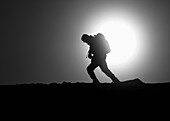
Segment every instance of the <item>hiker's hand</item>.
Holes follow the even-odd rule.
[[[93,55],[92,53],[88,53],[88,58],[91,59],[92,59]]]

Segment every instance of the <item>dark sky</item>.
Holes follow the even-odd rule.
[[[114,12],[127,16],[136,22],[140,27],[143,32],[141,41],[143,41],[145,48],[141,49],[144,51],[141,57],[141,61],[137,60],[132,67],[124,70],[111,68],[112,71],[122,80],[134,78],[139,78],[145,82],[166,82],[170,81],[170,29],[170,4],[169,0],[109,0],[43,0],[5,0],[1,2],[1,53],[1,75],[0,84],[34,83],[45,83],[69,81],[74,82],[80,81],[92,82],[87,74],[86,69],[90,61],[85,59],[87,48],[85,44],[81,42],[80,38],[83,33],[93,34],[92,25],[95,26],[95,21],[98,21],[106,14]],[[99,70],[95,70],[101,81],[102,82],[110,80],[99,72]]]

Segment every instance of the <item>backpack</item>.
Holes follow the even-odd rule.
[[[111,52],[111,51],[108,41],[104,39],[100,39],[95,41],[99,44],[97,45],[99,49],[98,51],[100,51],[100,53],[107,54]]]
[[[105,41],[104,44],[104,52],[107,54],[111,52],[110,46],[107,40],[103,40]]]

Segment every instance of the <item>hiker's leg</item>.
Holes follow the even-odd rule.
[[[89,75],[93,81],[93,83],[98,82],[99,82],[94,72],[95,69],[98,65],[96,63],[92,62],[87,68],[87,71]]]
[[[102,71],[103,72],[109,77],[111,78],[114,83],[119,83],[120,82],[117,78],[116,76],[115,78],[115,76],[108,68],[106,61],[104,61],[106,60],[102,61],[100,65],[99,65]]]

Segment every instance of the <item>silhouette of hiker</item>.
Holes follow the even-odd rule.
[[[112,82],[117,83],[121,82],[115,77],[115,76],[108,68],[106,61],[107,52],[108,54],[111,51],[110,48],[109,44],[105,38],[103,34],[99,33],[98,34],[93,36],[85,34],[82,35],[81,40],[90,46],[90,48],[88,52],[88,58],[91,59],[91,63],[90,64],[87,68],[87,71],[89,75],[93,81],[93,83],[99,83],[99,81],[96,76],[94,72],[95,69],[99,66],[101,68],[102,72],[104,72],[107,76],[111,78]]]

